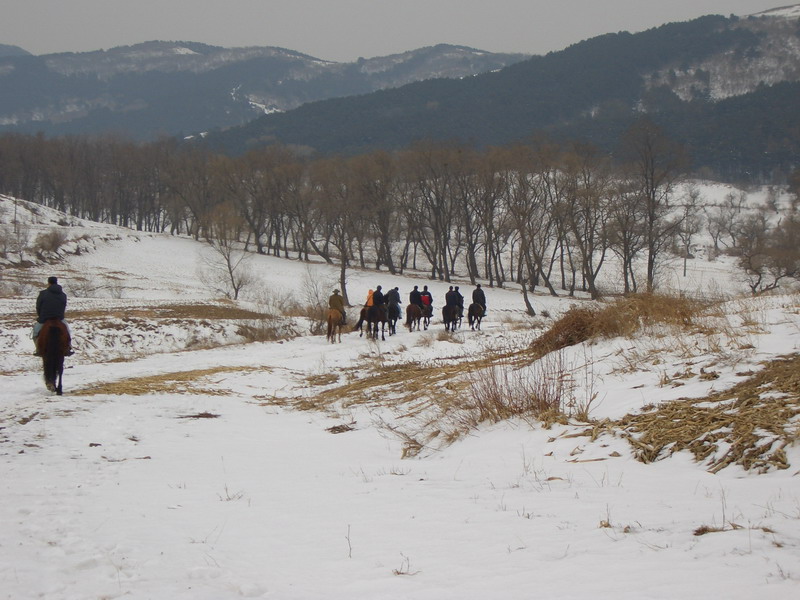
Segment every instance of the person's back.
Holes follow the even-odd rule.
[[[432,293],[428,290],[428,286],[426,285],[421,293],[421,299],[424,306],[432,306],[433,302]]]
[[[372,296],[373,305],[376,306],[385,305],[386,301],[385,297],[382,291],[382,287],[378,285]]]
[[[473,302],[481,306],[484,315],[486,311],[486,299],[485,294],[481,286],[481,284],[477,284],[476,288],[477,289],[473,290],[472,297]]]
[[[48,278],[48,287],[40,291],[36,303],[37,321],[42,324],[49,319],[55,319],[64,320],[67,301],[67,297],[63,290],[62,286],[58,284],[55,277]]]
[[[409,297],[409,304],[417,304],[421,309],[423,305],[422,302],[422,293],[418,290],[418,286],[414,286],[414,289],[410,292]]]

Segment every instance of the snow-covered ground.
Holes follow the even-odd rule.
[[[524,347],[581,298],[534,296],[541,318],[527,318],[518,289],[487,289],[489,313],[479,333],[465,328],[447,337],[438,318],[427,332],[405,330],[376,343],[349,332],[335,346],[310,333],[306,319],[277,320],[277,331],[300,333],[272,341],[243,343],[239,320],[220,318],[216,311],[236,308],[210,294],[200,276],[208,246],[189,240],[75,222],[71,235],[82,249],[50,265],[3,269],[3,283],[19,292],[0,301],[0,593],[3,598],[304,599],[639,598],[792,598],[800,595],[800,447],[785,448],[790,467],[757,474],[734,464],[714,474],[685,451],[647,465],[636,460],[626,439],[608,434],[591,442],[577,421],[547,427],[518,419],[484,424],[453,441],[431,435],[432,396],[469,393],[445,380],[429,390],[411,387],[420,370],[473,361],[494,351]],[[578,402],[593,395],[592,418],[617,418],[675,398],[701,398],[743,380],[765,360],[800,350],[800,295],[733,298],[745,289],[728,262],[697,259],[683,278],[681,260],[663,274],[670,287],[731,295],[721,317],[728,325],[681,336],[662,330],[570,348],[562,354]],[[52,273],[58,276],[70,298],[68,312],[78,354],[68,359],[63,397],[46,392],[28,335],[36,291]],[[259,256],[250,263],[259,280],[237,307],[259,313],[337,286],[337,267]],[[351,270],[347,289],[354,304],[375,286],[399,287],[404,299],[413,285],[429,285],[439,307],[447,286],[424,277]],[[338,395],[327,393],[371,377],[395,377],[399,384]],[[407,453],[409,436],[427,435],[412,457]],[[45,230],[58,216],[43,211],[35,228]],[[10,202],[2,199],[3,221],[9,224]]]

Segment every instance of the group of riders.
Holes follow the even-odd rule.
[[[65,355],[73,355],[70,331],[65,319],[67,297],[55,276],[48,277],[48,287],[40,291],[36,301],[37,320],[33,328],[32,337],[37,348],[35,354],[40,356],[42,351],[39,336],[41,330],[48,321],[55,322],[63,326],[66,334],[66,342]],[[398,286],[383,294],[382,286],[378,285],[375,290],[369,290],[364,307],[378,306],[399,307],[402,302]],[[409,303],[419,306],[422,315],[430,318],[433,314],[433,297],[426,284],[421,291],[416,284],[409,294]],[[445,296],[445,306],[457,308],[459,318],[463,318],[464,296],[460,293],[459,286],[450,286]],[[342,316],[342,324],[346,324],[345,302],[339,290],[335,289],[329,299],[329,308],[338,310]],[[480,283],[472,292],[472,302],[480,306],[483,317],[486,312],[486,297]]]
[[[364,307],[368,308],[374,306],[384,306],[388,308],[395,306],[399,308],[402,301],[398,286],[385,293],[382,290],[382,286],[378,285],[374,290],[369,290]],[[419,306],[422,315],[429,318],[433,316],[433,297],[427,285],[423,285],[423,290],[419,290],[417,284],[409,294],[409,304]],[[460,293],[459,286],[449,286],[449,290],[445,295],[445,307],[455,307],[459,318],[463,318],[464,304],[464,296]],[[329,308],[339,311],[342,316],[342,324],[346,324],[346,317],[344,299],[340,294],[340,290],[335,289],[329,299]],[[472,292],[472,302],[480,306],[481,310],[481,318],[486,312],[486,297],[480,283]]]

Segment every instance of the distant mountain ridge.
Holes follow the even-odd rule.
[[[503,69],[462,80],[429,80],[369,95],[316,102],[284,114],[264,116],[241,127],[212,133],[204,139],[215,149],[234,154],[276,141],[322,153],[359,153],[378,148],[402,148],[419,139],[449,140],[460,139],[480,146],[508,144],[530,138],[537,131],[558,139],[587,141],[612,152],[624,130],[645,113],[690,150],[696,168],[707,167],[722,177],[764,177],[800,166],[800,5],[746,18],[708,16],[686,22],[667,24],[644,32],[608,34],[575,44],[561,51],[515,63]]]
[[[361,59],[353,63],[335,63],[278,47],[225,48],[192,42],[153,41],[101,51],[33,56],[27,53],[0,52],[0,131],[43,132],[47,134],[119,132],[144,140],[166,135],[239,125],[265,113],[288,111],[310,101],[368,93],[421,80],[442,77],[465,77],[501,68],[528,57],[524,55],[495,54],[461,46],[438,45],[391,56]]]

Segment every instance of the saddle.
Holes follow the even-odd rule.
[[[43,325],[36,339],[36,347],[38,356],[45,356],[46,354],[48,340],[52,330],[56,329],[60,331],[61,349],[64,355],[69,355],[71,348],[71,340],[67,326],[59,319],[48,319]]]

